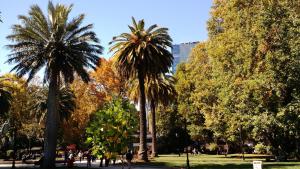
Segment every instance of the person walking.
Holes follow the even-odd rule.
[[[68,168],[73,168],[75,159],[74,160],[74,155],[72,151],[73,150],[70,150],[67,164]]]
[[[79,159],[80,163],[81,163],[81,162],[83,155],[82,151],[80,150],[78,154]]]
[[[68,158],[68,153],[66,149],[64,152],[64,165],[66,165]]]
[[[129,149],[128,151],[125,155],[128,167],[128,169],[131,169],[131,162],[133,158],[133,155]]]
[[[87,168],[90,168],[91,166],[91,160],[92,158],[90,150],[87,152]]]

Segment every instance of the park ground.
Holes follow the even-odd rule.
[[[194,156],[189,156],[190,164],[191,168],[194,169],[253,169],[252,161],[258,160],[263,161],[263,169],[300,169],[300,162],[292,162],[294,161],[286,162],[266,162],[265,159],[259,159],[252,155],[246,155],[246,159],[244,161],[240,158],[237,158],[236,155],[229,155],[226,157],[223,155],[198,155]],[[185,155],[180,157],[177,156],[179,155],[163,155],[153,160],[155,161],[151,162],[155,165],[171,167],[176,168],[180,168],[185,167],[186,161],[186,157]]]
[[[191,155],[189,159],[190,159],[190,165],[192,169],[253,169],[252,162],[255,160],[259,160],[263,161],[263,169],[300,169],[300,162],[288,161],[290,162],[266,162],[265,159],[260,158],[256,158],[252,155],[246,155],[246,159],[244,161],[240,158],[236,157],[236,155],[229,155],[226,157],[223,155],[197,155],[195,156]],[[135,169],[178,169],[185,168],[186,164],[186,155],[177,156],[179,155],[160,155],[158,158],[152,159],[150,163],[135,163],[132,168]],[[80,163],[76,161],[74,169],[86,169],[86,160]],[[122,169],[122,165],[111,166],[102,168],[109,169]],[[20,165],[20,164],[16,167],[21,168],[39,168],[31,165]],[[0,169],[7,169],[11,166],[7,165],[0,164]],[[99,168],[99,161],[92,164],[92,168]],[[65,169],[66,167],[59,163],[58,168],[61,169]],[[126,166],[124,166],[125,169],[129,168]]]

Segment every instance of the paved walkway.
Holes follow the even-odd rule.
[[[171,169],[171,168],[156,166],[136,166],[133,164],[131,168],[134,169]],[[35,166],[32,164],[16,164],[16,167],[19,168],[30,168],[28,167],[35,168],[39,169],[39,166]],[[126,167],[125,165],[124,168],[119,164],[117,165],[111,165],[108,167],[102,167],[103,169],[128,169],[127,165]],[[80,163],[81,162],[77,161],[74,164],[74,166],[82,167],[86,167],[87,165],[86,159]],[[9,169],[11,168],[11,164],[0,164],[0,169]],[[97,168],[99,169],[99,166],[100,160],[96,160],[96,162],[93,162],[91,168]],[[56,164],[57,167],[64,166],[64,164],[61,164],[60,163]]]

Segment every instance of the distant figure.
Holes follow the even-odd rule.
[[[193,155],[197,155],[198,153],[197,154],[197,149],[195,148],[193,148],[192,153]]]
[[[91,158],[92,162],[96,162],[96,156],[92,155],[91,154]]]
[[[74,160],[74,155],[72,151],[70,150],[67,164],[68,168],[73,168],[75,159]]]
[[[68,153],[66,149],[64,152],[64,164],[65,166],[68,159]]]
[[[81,162],[83,155],[82,151],[80,150],[78,154],[79,159],[80,163],[81,163]]]
[[[125,155],[128,166],[128,169],[131,169],[131,162],[133,158],[133,155],[129,149],[128,151]]]
[[[91,162],[92,158],[90,150],[89,150],[87,154],[87,166],[88,168],[91,167]]]

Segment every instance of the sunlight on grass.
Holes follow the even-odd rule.
[[[249,158],[243,161],[242,159],[238,158],[231,158],[231,156],[230,155],[226,157],[223,155],[199,155],[195,156],[190,156],[189,161],[190,159],[190,166],[195,169],[251,169],[253,168],[252,163],[254,160],[262,160],[263,162],[263,169],[300,169],[300,162],[265,162],[265,159]],[[179,158],[178,155],[160,155],[160,157],[154,159],[153,162],[156,165],[162,165],[172,167],[184,167],[186,164],[186,157],[187,156],[183,155]],[[245,155],[248,157],[251,155]]]

